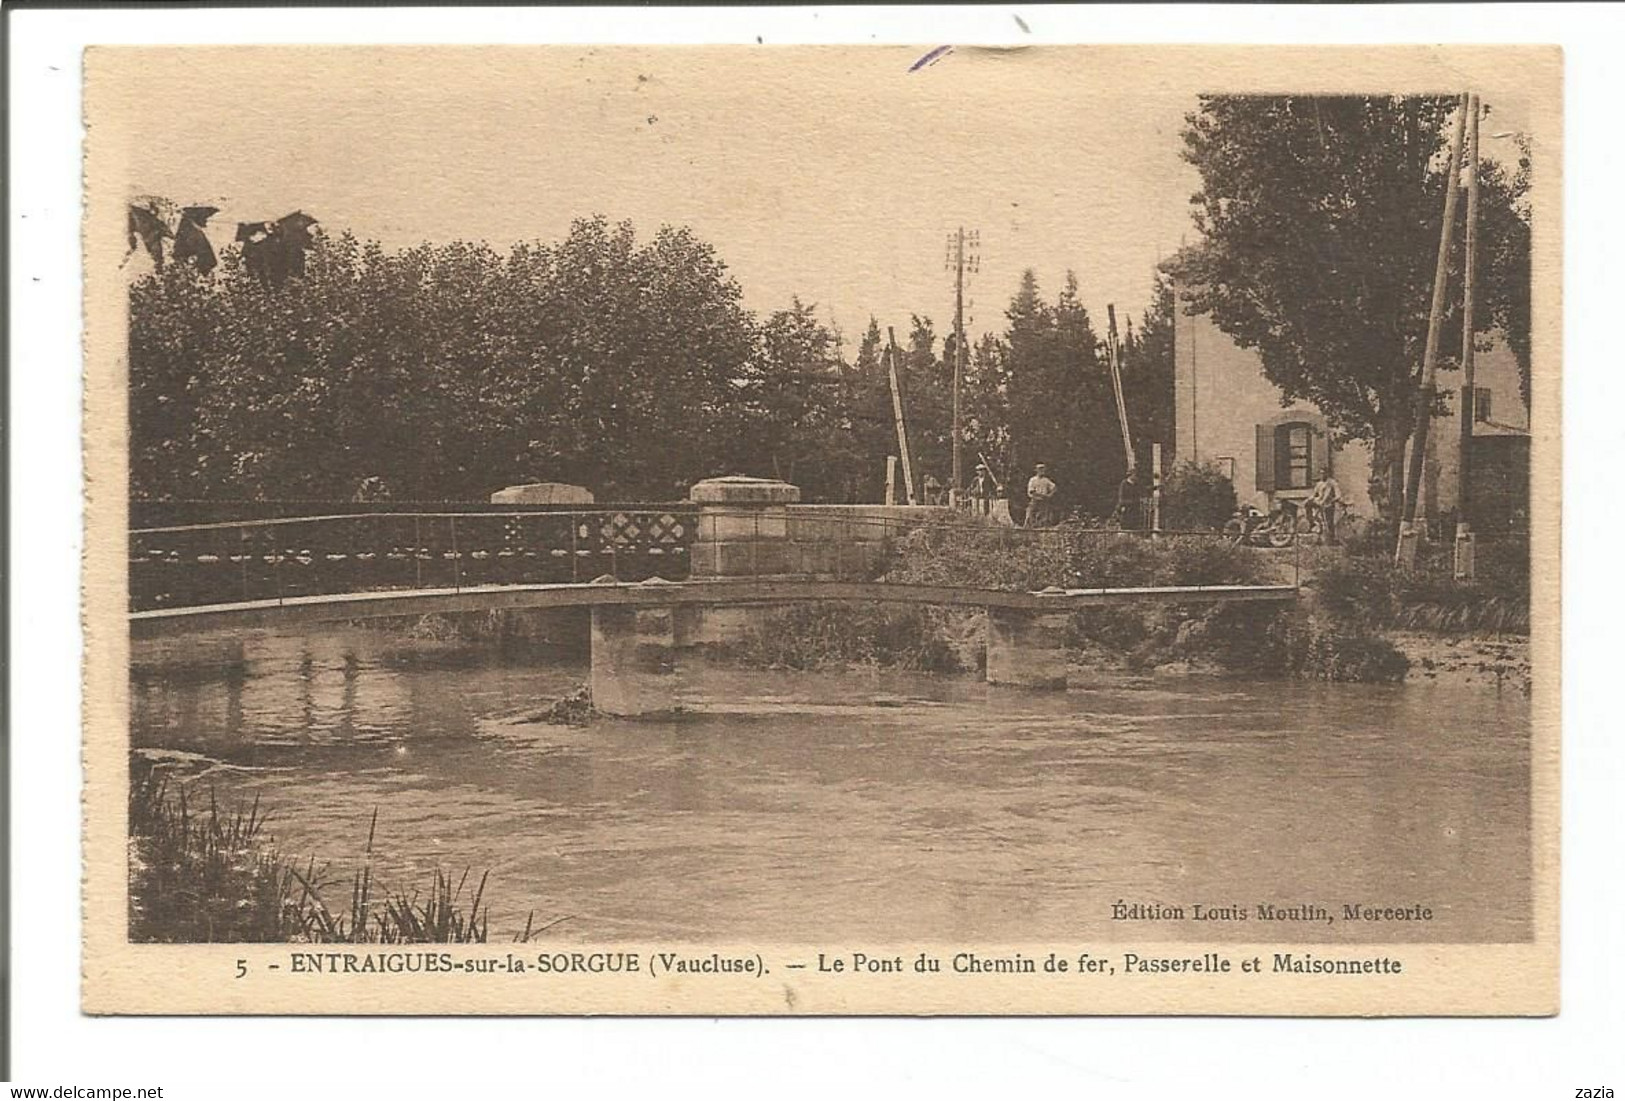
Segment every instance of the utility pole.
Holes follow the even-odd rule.
[[[952,397],[951,503],[957,506],[963,490],[962,448],[963,440],[962,391],[965,362],[964,303],[964,280],[967,269],[974,274],[979,268],[979,231],[966,231],[962,226],[948,240],[948,255],[945,267],[955,272],[955,354]]]
[[[1126,468],[1128,472],[1134,472],[1136,465],[1125,401],[1121,372],[1121,353],[1114,305],[1109,303],[1107,308],[1109,325],[1107,345],[1108,367],[1113,388],[1115,404],[1125,455]]]
[[[915,486],[898,369],[898,351],[893,328],[889,325],[887,329],[888,341],[887,357],[897,439],[906,491],[906,500],[909,505],[916,504]]]
[[[1412,443],[1411,463],[1407,473],[1403,510],[1395,557],[1396,566],[1408,568],[1414,565],[1419,537],[1415,527],[1417,506],[1426,454],[1426,446],[1436,389],[1436,370],[1448,277],[1449,255],[1453,234],[1463,139],[1470,96],[1462,93],[1450,146],[1443,216],[1421,380],[1415,416],[1416,422]]]
[[[1458,466],[1457,517],[1454,573],[1457,579],[1470,581],[1475,577],[1474,542],[1469,512],[1471,495],[1471,458],[1476,414],[1474,322],[1478,200],[1480,100],[1476,93],[1470,96],[1467,138],[1467,201],[1465,239],[1462,362],[1462,380],[1457,402],[1460,434]]]

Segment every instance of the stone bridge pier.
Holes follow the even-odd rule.
[[[674,711],[678,706],[677,647],[677,618],[688,608],[666,607],[641,608],[621,605],[595,605],[591,612],[590,688],[594,708],[602,713],[618,716],[657,715]]]
[[[591,685],[594,708],[606,714],[621,716],[655,715],[674,711],[680,703],[681,676],[678,650],[739,637],[762,619],[762,607],[707,607],[691,604],[660,608],[594,607],[592,614]],[[691,576],[698,580],[799,576],[791,559],[789,506],[800,501],[800,488],[781,481],[735,475],[704,480],[692,486],[689,499],[698,505],[696,536],[691,548]]]
[[[1065,645],[1069,616],[1064,613],[1047,613],[1013,608],[989,607],[986,611],[986,683],[1033,688],[1065,689],[1067,685],[1067,661]]]

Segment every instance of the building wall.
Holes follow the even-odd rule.
[[[1342,490],[1348,510],[1356,515],[1373,516],[1369,493],[1370,453],[1367,444],[1357,441],[1340,446],[1329,444],[1324,417],[1309,403],[1282,404],[1279,390],[1265,378],[1257,352],[1239,346],[1206,316],[1175,312],[1175,461],[1215,462],[1230,469],[1239,502],[1268,510],[1273,491],[1258,484],[1258,430],[1294,422],[1308,423],[1318,432],[1315,447],[1322,450]],[[1288,496],[1303,496],[1308,491],[1280,490]]]
[[[1307,402],[1282,405],[1279,390],[1265,378],[1257,352],[1237,346],[1207,315],[1176,314],[1175,461],[1219,462],[1232,467],[1238,500],[1267,510],[1272,492],[1258,484],[1259,428],[1301,420],[1324,430],[1325,419]],[[1459,397],[1460,371],[1449,371],[1439,376],[1439,388],[1449,411],[1431,423],[1420,507],[1421,514],[1434,517],[1456,509],[1460,445]],[[1488,419],[1475,418],[1474,438],[1493,436],[1528,437],[1529,411],[1522,401],[1516,358],[1504,344],[1498,342],[1475,354],[1475,390],[1489,391]],[[1374,516],[1369,493],[1370,451],[1367,443],[1356,441],[1329,449],[1329,462],[1353,515]]]
[[[1438,388],[1444,398],[1449,413],[1435,418],[1431,427],[1420,508],[1428,515],[1452,512],[1456,507],[1459,483],[1458,474],[1460,449],[1459,390],[1462,382],[1460,370],[1439,375]],[[1475,352],[1475,390],[1489,390],[1490,402],[1488,420],[1475,418],[1473,433],[1475,437],[1496,436],[1528,436],[1529,411],[1522,401],[1516,359],[1509,349],[1498,342],[1489,349]]]

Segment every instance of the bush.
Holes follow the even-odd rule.
[[[1286,625],[1284,645],[1287,671],[1300,678],[1342,682],[1396,682],[1405,679],[1410,663],[1406,655],[1385,638],[1347,625],[1325,624],[1310,620],[1305,622],[1290,622]]]
[[[1161,525],[1164,529],[1178,531],[1220,530],[1233,514],[1238,504],[1233,484],[1217,464],[1203,464],[1187,461],[1177,465],[1164,480],[1161,498]]]
[[[1071,524],[1041,531],[1002,528],[978,522],[952,522],[915,529],[897,541],[895,561],[883,579],[903,583],[954,585],[1001,590],[1033,591],[1047,587],[1119,587],[1266,583],[1271,573],[1257,551],[1210,536],[1174,536],[1152,539],[1143,535]]]
[[[1447,545],[1430,546],[1420,555],[1415,569],[1397,570],[1386,555],[1352,556],[1321,569],[1312,581],[1325,611],[1338,621],[1367,630],[1395,627],[1451,634],[1483,632],[1528,633],[1530,576],[1527,544],[1517,540],[1483,542],[1477,546],[1476,579],[1473,583],[1457,582],[1453,575],[1453,548]]]
[[[963,633],[968,613],[939,608],[902,605],[813,604],[797,605],[775,615],[737,642],[722,647],[727,656],[749,665],[797,670],[858,665],[885,666],[917,671],[958,672],[976,665],[962,658],[955,643]]]

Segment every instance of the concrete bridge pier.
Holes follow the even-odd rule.
[[[1065,642],[1069,616],[1065,614],[989,606],[986,611],[986,683],[1034,688],[1063,689],[1067,686],[1067,666]]]
[[[628,717],[659,715],[676,711],[679,682],[675,652],[681,635],[677,609],[669,607],[638,607],[622,605],[597,605],[592,608],[590,682],[593,707],[603,714]]]

